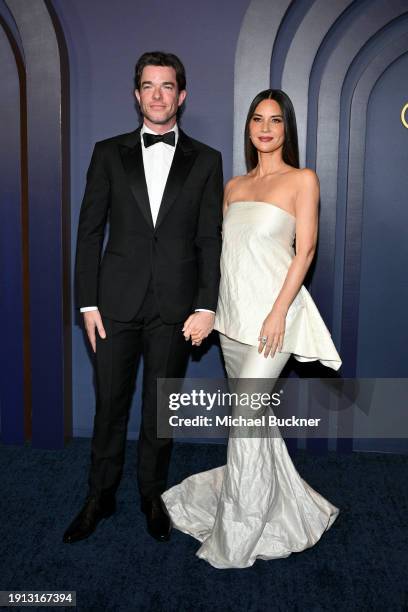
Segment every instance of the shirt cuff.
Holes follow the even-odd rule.
[[[98,307],[96,306],[92,306],[88,307],[84,307],[80,308],[80,312],[85,312],[98,310]]]
[[[213,314],[215,314],[215,312],[213,310],[197,308],[196,310],[195,308],[195,312],[209,312]]]

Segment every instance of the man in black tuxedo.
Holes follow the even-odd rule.
[[[89,536],[102,518],[110,516],[116,509],[115,496],[122,472],[130,404],[139,358],[143,355],[144,365],[142,414],[138,449],[138,484],[149,533],[158,540],[168,540],[171,528],[170,519],[160,495],[165,490],[172,445],[172,439],[157,438],[157,378],[179,378],[184,376],[189,354],[189,339],[197,345],[212,331],[218,295],[223,185],[221,156],[219,152],[187,136],[177,125],[177,115],[187,93],[184,68],[180,60],[172,54],[153,52],[142,55],[136,66],[136,95],[144,123],[135,131],[96,143],[87,175],[87,182],[79,219],[75,279],[78,304],[83,314],[85,327],[96,358],[97,399],[92,442],[89,490],[84,506],[65,532],[63,542],[74,542]],[[101,252],[108,219],[110,235],[101,261]]]

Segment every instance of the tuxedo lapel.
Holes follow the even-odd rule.
[[[143,215],[149,226],[153,229],[153,222],[149,200],[145,176],[140,136],[140,127],[136,131],[129,135],[126,144],[119,145],[120,154],[123,166],[126,173],[130,189]]]
[[[179,130],[179,137],[174,156],[166,184],[155,227],[157,228],[169,211],[185,181],[196,157],[197,153],[190,138],[181,130]]]

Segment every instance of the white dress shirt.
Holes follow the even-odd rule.
[[[143,137],[143,133],[158,134],[144,124],[143,125],[140,132],[144,170],[153,223],[155,226],[170,168],[172,164],[179,136],[179,131],[177,123],[170,131],[175,131],[175,146],[160,142],[145,148]],[[84,312],[99,309],[95,306],[81,307],[80,312]],[[207,309],[196,309],[196,311],[214,312]]]
[[[142,152],[144,169],[153,223],[155,226],[168,176],[173,160],[179,136],[179,132],[177,123],[171,131],[175,131],[175,146],[160,142],[145,148],[143,137],[143,133],[158,134],[143,124],[140,132],[141,136]]]

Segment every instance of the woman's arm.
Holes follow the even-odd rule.
[[[267,337],[267,344],[260,342],[259,353],[265,346],[265,358],[269,355],[273,356],[277,350],[281,350],[284,336],[286,315],[290,306],[300,289],[314,256],[317,241],[318,227],[318,208],[320,191],[318,178],[315,172],[309,169],[303,169],[299,176],[299,183],[297,191],[295,206],[296,212],[296,253],[288,270],[285,280],[272,308],[271,312],[265,320],[261,330],[260,337]]]

